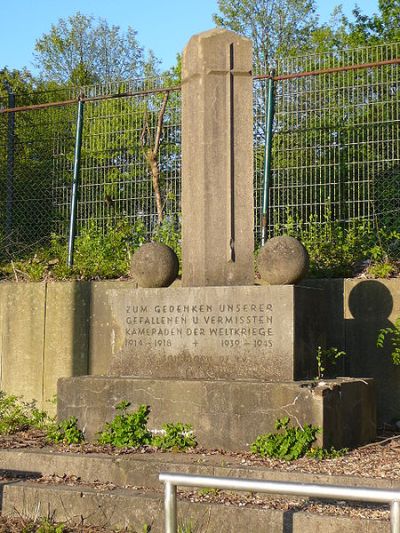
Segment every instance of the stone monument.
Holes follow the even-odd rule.
[[[183,53],[182,110],[182,162],[183,286],[166,288],[115,289],[108,284],[101,303],[97,302],[95,320],[99,325],[102,342],[109,342],[113,355],[109,375],[60,379],[58,390],[58,416],[63,419],[74,414],[90,439],[115,413],[114,407],[120,400],[129,400],[133,406],[144,403],[151,407],[150,425],[158,429],[164,422],[179,421],[192,424],[201,446],[242,450],[260,434],[273,430],[276,417],[289,416],[298,424],[311,423],[323,427],[320,444],[339,447],[356,445],[371,440],[376,429],[373,380],[342,379],[327,383],[310,382],[316,375],[316,348],[324,343],[324,297],[318,289],[290,285],[258,286],[254,285],[253,232],[253,207],[252,48],[249,40],[227,30],[217,29],[193,36]]]

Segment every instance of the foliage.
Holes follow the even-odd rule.
[[[311,449],[307,452],[306,456],[312,458],[320,460],[330,459],[334,459],[339,458],[343,456],[348,452],[348,448],[343,448],[338,450],[333,447],[329,449],[325,449],[320,447],[316,447]]]
[[[78,278],[79,279],[116,278],[128,274],[131,253],[146,241],[146,229],[143,222],[139,218],[132,228],[126,220],[118,221],[114,224],[109,223],[105,229],[90,219],[87,227],[82,230],[81,234],[76,237],[74,251],[74,265],[72,269],[67,266],[67,256],[68,252],[66,240],[56,235],[52,235],[49,247],[38,249],[33,256],[0,266],[0,273],[5,277],[22,277],[30,281],[39,281],[47,278],[60,279]]]
[[[335,347],[326,348],[326,350],[320,346],[318,346],[316,358],[317,364],[318,380],[324,377],[325,372],[328,367],[335,365],[338,359],[345,356],[346,352],[337,350],[339,349]]]
[[[233,30],[253,40],[254,54],[254,60],[257,66],[265,70],[272,65],[274,61],[290,53],[297,52],[304,48],[311,34],[317,27],[316,9],[314,0],[218,0],[218,7],[221,14],[214,14],[213,18],[216,25]]]
[[[395,321],[393,327],[384,328],[379,331],[376,343],[378,348],[383,348],[385,339],[389,337],[393,350],[391,356],[394,365],[400,365],[400,316]]]
[[[138,407],[137,411],[128,413],[126,409],[130,406],[130,402],[122,401],[115,407],[119,413],[111,422],[107,422],[104,429],[99,436],[99,444],[109,444],[118,447],[138,447],[151,444],[152,437],[151,433],[147,428],[147,423],[150,410],[149,407],[143,404]]]
[[[370,265],[368,268],[368,276],[374,278],[388,278],[395,274],[396,274],[397,269],[395,265],[389,261],[380,261]]]
[[[180,451],[189,448],[194,448],[197,444],[196,439],[193,433],[191,425],[180,423],[167,423],[162,426],[162,432],[153,436],[147,426],[150,407],[143,404],[139,406],[137,410],[129,413],[126,410],[131,406],[130,402],[123,400],[115,406],[118,413],[111,422],[106,423],[104,429],[99,436],[98,440],[100,444],[109,444],[118,447],[133,447],[135,448],[146,445],[151,445],[163,450],[173,450]]]
[[[74,270],[78,273],[80,278],[115,278],[127,273],[129,267],[129,254],[131,234],[131,229],[128,223],[124,222],[117,223],[115,226],[108,226],[105,231],[90,220],[88,227],[82,230],[81,234],[76,238],[76,247],[74,265]]]
[[[370,44],[396,42],[400,41],[400,6],[397,0],[378,0],[378,11],[369,16],[363,14],[357,5],[353,10],[354,21],[348,21],[346,18],[344,22],[347,27],[349,45],[353,46],[357,46],[365,44]]]
[[[268,457],[286,460],[295,460],[305,455],[310,450],[320,428],[312,425],[304,425],[304,427],[289,427],[290,417],[284,417],[275,421],[275,428],[281,432],[263,434],[258,436],[250,448],[252,452],[263,457]]]
[[[216,488],[205,487],[198,490],[198,492],[199,496],[217,496],[220,491],[220,489]]]
[[[153,436],[152,445],[163,450],[182,450],[196,447],[197,443],[196,439],[193,433],[192,426],[188,424],[184,424],[179,422],[177,423],[168,423],[162,425],[163,433],[159,434]]]
[[[181,231],[180,216],[168,215],[163,219],[162,223],[156,226],[154,230],[152,238],[155,242],[159,242],[164,244],[168,246],[174,250],[179,260],[180,265],[182,256],[181,247]]]
[[[177,533],[193,533],[194,531],[191,521],[180,524],[178,524],[177,531]]]
[[[281,233],[298,238],[308,251],[310,258],[310,267],[309,272],[312,277],[320,278],[343,277],[351,277],[357,264],[367,259],[372,259],[372,267],[385,261],[390,264],[390,257],[396,243],[400,237],[400,232],[383,228],[376,228],[371,221],[355,219],[346,227],[339,221],[334,218],[329,207],[325,205],[325,211],[321,222],[311,215],[307,223],[288,215],[286,224],[281,228],[275,227],[275,234]]]
[[[27,524],[22,528],[21,533],[63,533],[65,530],[65,525],[61,523],[54,523],[45,517],[44,519],[36,520]]]
[[[14,395],[9,395],[1,391],[0,392],[0,435],[7,435],[32,428],[39,429],[44,429],[49,422],[48,415],[43,411],[37,408],[36,402],[26,402]]]
[[[44,78],[61,83],[67,82],[78,85],[115,81],[137,77],[143,74],[145,63],[143,51],[136,38],[136,31],[129,25],[126,33],[122,32],[119,26],[110,25],[105,19],[96,19],[78,12],[74,15],[65,19],[60,18],[57,24],[52,26],[49,32],[36,41],[35,50],[36,65]]]
[[[71,417],[49,427],[47,431],[47,437],[48,441],[57,444],[78,444],[84,441],[84,436],[82,431],[78,428],[77,421],[76,417],[72,416]]]

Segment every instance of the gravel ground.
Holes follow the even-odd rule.
[[[220,450],[206,450],[200,448],[183,453],[193,456],[193,462],[198,462],[198,456],[209,457],[214,456],[221,459],[221,463],[230,463],[228,465],[259,466],[291,472],[298,471],[319,474],[356,476],[361,477],[400,480],[400,435],[393,432],[391,428],[386,428],[380,435],[377,442],[351,450],[343,456],[335,459],[320,460],[304,457],[295,461],[286,461],[259,457],[248,452],[237,453]],[[148,454],[164,454],[169,452],[161,452],[149,447],[141,449],[121,449],[93,444],[84,444],[80,445],[53,445],[52,449],[69,453],[103,453],[109,455]],[[0,436],[0,448],[43,448],[49,446],[42,431],[31,430],[8,436]]]
[[[219,450],[205,450],[201,448],[187,452],[188,458],[192,458],[194,463],[199,463],[199,455],[205,462],[209,459],[217,460],[219,464],[225,464],[231,466],[257,466],[289,472],[297,471],[317,474],[350,476],[393,480],[400,479],[400,435],[394,433],[392,428],[385,428],[376,442],[350,451],[343,456],[335,459],[318,460],[309,458],[303,458],[290,462],[271,459],[262,459],[248,452],[236,453]],[[193,502],[205,502],[226,505],[300,511],[330,515],[389,520],[388,506],[384,506],[349,503],[342,501],[333,502],[313,500],[274,497],[263,495],[234,493],[212,490],[199,490],[195,491],[179,491],[180,497]],[[166,454],[150,448],[137,450],[127,449],[117,449],[110,446],[102,446],[94,444],[52,446],[54,450],[70,453],[104,453],[110,455],[147,454]],[[0,448],[41,448],[48,447],[44,434],[36,429],[14,435],[0,437]],[[86,483],[74,476],[40,476],[34,481],[44,484],[63,484],[71,486],[79,485],[93,487],[100,491],[108,491],[120,488],[111,483]],[[7,531],[11,533],[25,531],[29,533],[37,529],[21,529],[22,520],[11,521],[3,517],[0,521],[0,533]],[[62,532],[107,533],[112,530],[84,526],[71,527],[67,525]],[[142,487],[125,486],[129,489],[147,491]]]

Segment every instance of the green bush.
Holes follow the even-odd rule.
[[[306,223],[289,215],[286,224],[275,228],[275,234],[285,234],[299,239],[308,251],[310,258],[310,275],[317,278],[350,277],[354,274],[355,267],[362,261],[371,260],[369,271],[372,276],[379,275],[386,277],[396,272],[396,268],[392,260],[396,252],[396,247],[400,236],[399,232],[383,228],[377,229],[371,221],[355,219],[345,227],[340,221],[333,219],[330,209],[326,207],[322,221],[317,220],[316,216],[311,216]]]
[[[63,533],[65,530],[65,525],[61,523],[54,523],[45,517],[44,519],[36,520],[24,525],[20,533]]]
[[[18,260],[0,265],[0,275],[11,279],[20,278],[31,281],[38,281],[49,278],[61,280],[68,279],[98,279],[117,278],[128,274],[132,251],[145,242],[146,234],[146,229],[142,220],[137,220],[133,227],[126,221],[120,221],[114,224],[110,224],[105,228],[98,225],[92,219],[75,239],[73,269],[67,266],[68,247],[66,238],[52,234],[48,247],[38,249],[32,257],[24,257]]]
[[[179,260],[180,265],[181,263],[181,228],[180,221],[178,216],[170,215],[166,215],[161,224],[156,226],[154,230],[152,238],[155,242],[159,242],[164,244],[168,246],[174,250]]]
[[[308,451],[306,455],[308,457],[320,460],[331,459],[335,459],[344,456],[348,452],[348,448],[343,448],[338,450],[333,447],[329,449],[324,449],[320,447],[315,447],[317,448],[312,448]]]
[[[72,416],[71,417],[49,427],[47,431],[47,440],[52,443],[59,444],[78,444],[84,441],[84,436],[82,431],[78,428],[77,421],[76,417]]]
[[[162,425],[163,433],[153,436],[152,445],[163,450],[183,450],[196,447],[197,443],[196,439],[193,433],[192,426],[188,424],[179,423],[179,422],[177,423],[169,423]]]
[[[0,435],[7,435],[33,428],[36,429],[43,429],[49,424],[50,420],[47,413],[37,408],[36,402],[26,402],[14,395],[8,395],[0,391]]]
[[[389,337],[393,350],[391,354],[392,361],[394,365],[399,366],[400,364],[400,316],[395,321],[393,326],[386,328],[381,329],[378,333],[377,341],[376,343],[378,348],[383,348],[385,339]]]
[[[119,414],[116,415],[112,421],[106,423],[104,429],[101,433],[98,440],[100,444],[109,444],[118,447],[139,447],[145,445],[150,445],[152,440],[152,434],[147,428],[147,423],[150,410],[148,406],[141,404],[137,410],[128,414],[127,409],[131,404],[126,401],[122,401],[115,406]]]
[[[83,279],[98,278],[114,278],[126,275],[129,269],[129,259],[131,228],[127,223],[119,223],[114,227],[109,227],[103,232],[92,220],[87,228],[83,229],[81,233],[76,239],[75,248],[74,266],[73,270]]]
[[[258,436],[250,448],[252,452],[263,457],[267,457],[286,460],[295,460],[305,455],[310,451],[320,429],[315,426],[306,424],[302,427],[289,427],[290,418],[285,417],[275,421],[275,427],[279,432],[263,434]]]
[[[318,346],[316,358],[317,364],[317,371],[318,373],[317,378],[320,379],[324,377],[327,369],[332,369],[332,367],[336,365],[337,360],[342,357],[346,356],[346,352],[342,351],[335,347],[325,348],[325,349],[320,346]]]

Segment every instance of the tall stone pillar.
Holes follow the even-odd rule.
[[[254,283],[253,251],[254,247],[253,226],[253,131],[252,48],[251,41],[228,30],[216,29],[193,36],[183,52],[182,83],[182,224],[183,232],[182,269],[184,286],[207,286],[250,285]]]

